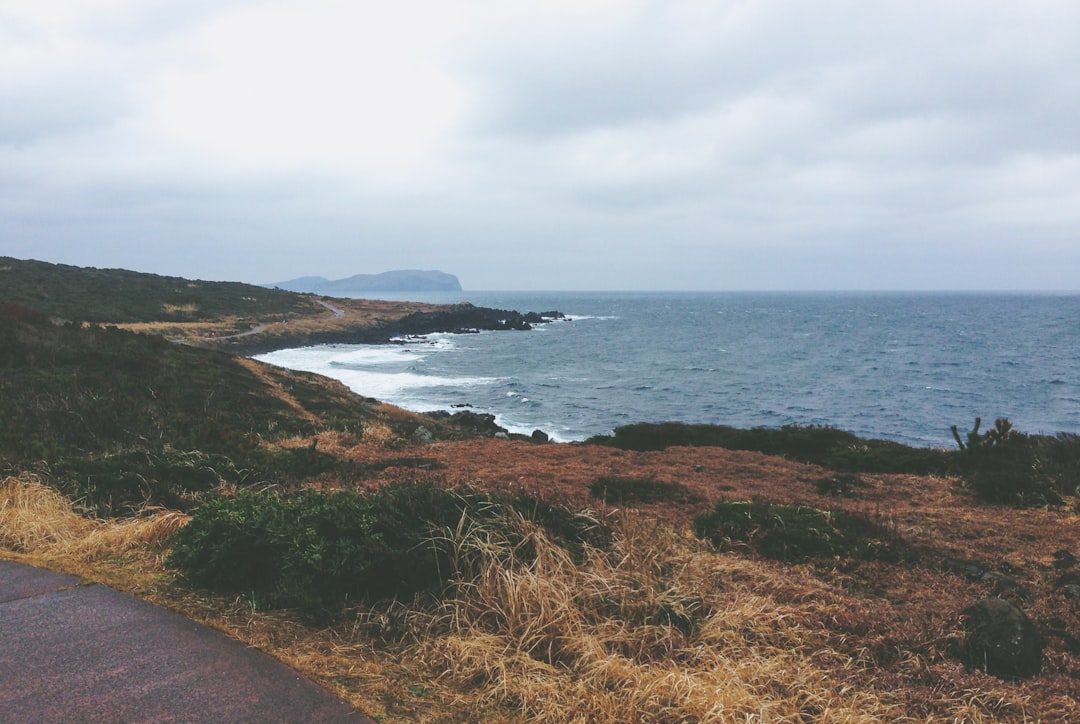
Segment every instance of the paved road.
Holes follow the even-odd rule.
[[[211,339],[222,339],[226,340],[246,337],[255,335],[261,333],[267,329],[269,326],[264,324],[255,326],[248,330],[230,335],[222,335]],[[333,314],[335,318],[342,318],[345,314],[345,310],[341,309],[321,300],[315,299],[314,301],[324,307]]]
[[[256,335],[266,330],[269,325],[257,325],[243,332],[230,335],[221,335],[213,339],[233,339]]]
[[[336,318],[340,318],[344,316],[345,310],[339,308],[319,299],[313,300],[327,309],[333,313]]]
[[[6,561],[0,561],[0,722],[15,724],[30,722],[333,722],[375,724],[372,720],[284,664],[221,633],[130,596],[80,579]]]

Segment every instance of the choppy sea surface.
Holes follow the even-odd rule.
[[[527,311],[561,310],[569,319],[535,327],[533,331],[430,336],[387,345],[334,345],[285,350],[258,356],[264,362],[339,378],[357,392],[417,411],[470,409],[495,415],[498,423],[517,433],[542,429],[558,441],[579,440],[633,422],[681,421],[746,427],[823,423],[866,437],[889,439],[918,446],[953,447],[950,424],[968,430],[977,415],[987,421],[1008,416],[1019,430],[1032,433],[1080,432],[1080,293],[586,293],[458,292],[377,296],[439,303],[468,301],[480,306]]]

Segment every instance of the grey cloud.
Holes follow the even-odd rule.
[[[119,125],[132,118],[153,124],[136,89],[172,63],[185,33],[215,15],[218,5],[207,1],[192,5],[137,4],[130,14],[98,15],[82,28],[103,50],[80,67],[46,68],[35,78],[0,73],[0,231],[4,253],[99,266],[124,266],[162,273],[261,282],[309,273],[330,276],[420,265],[457,273],[469,288],[872,288],[1075,287],[1076,233],[1080,226],[1079,45],[1080,4],[870,2],[638,3],[639,13],[560,26],[513,25],[504,36],[478,35],[446,67],[471,89],[464,124],[432,152],[431,176],[418,185],[393,177],[384,189],[378,174],[360,166],[321,173],[302,164],[239,167],[191,153],[150,131],[138,138]]]
[[[697,19],[699,27],[688,26],[676,3],[648,4],[631,22],[566,31],[551,27],[531,37],[508,39],[475,49],[465,64],[486,104],[476,122],[477,131],[540,139],[635,123],[663,121],[726,107],[755,92],[806,100],[830,118],[834,131],[913,118],[956,117],[989,134],[987,141],[1005,140],[1020,147],[1058,148],[1074,136],[1064,121],[1077,96],[1073,68],[1080,67],[1080,45],[1062,43],[1068,29],[1055,31],[1055,37],[1025,36],[1007,8],[972,4],[943,9],[939,5],[885,6],[860,3],[770,4],[771,11],[747,18],[729,8]],[[1080,18],[1076,10],[1061,9],[1061,27],[1075,26]],[[689,49],[678,41],[689,34],[695,38]],[[1045,43],[1063,47],[1045,53]],[[807,152],[813,152],[813,139],[807,139]],[[1010,129],[1009,119],[1021,119]]]
[[[166,38],[179,35],[198,27],[202,23],[223,12],[257,6],[261,0],[190,0],[186,2],[166,3],[149,0],[140,0],[133,3],[126,3],[113,10],[106,9],[84,16],[79,25],[86,37],[105,43],[145,46]]]
[[[129,104],[113,85],[92,79],[77,81],[50,78],[26,86],[0,91],[0,105],[5,109],[0,118],[0,146],[9,145],[22,146],[52,137],[92,131],[108,126],[129,109]]]

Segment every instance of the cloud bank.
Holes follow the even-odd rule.
[[[0,0],[0,237],[4,254],[94,266],[116,266],[203,278],[267,281],[308,274],[338,276],[397,268],[443,268],[472,289],[1074,289],[1080,266],[1080,78],[1080,4],[1056,2],[728,2],[607,0],[535,3],[407,0],[397,3],[243,1],[172,4],[135,0]]]

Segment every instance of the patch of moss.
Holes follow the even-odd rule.
[[[823,558],[901,560],[909,555],[908,549],[895,534],[864,517],[842,511],[824,510],[811,507],[744,501],[730,502],[721,500],[711,511],[696,518],[694,522],[695,533],[700,538],[708,540],[722,551],[745,544],[767,558],[792,562]]]
[[[591,497],[612,505],[625,506],[666,502],[681,503],[694,503],[702,501],[702,497],[684,485],[647,479],[636,478],[602,477],[594,481],[589,488]]]

